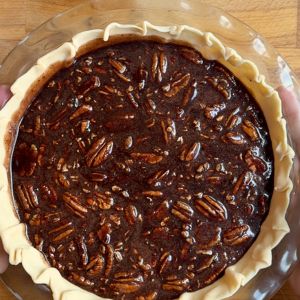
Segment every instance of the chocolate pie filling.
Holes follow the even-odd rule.
[[[58,72],[41,90],[29,107],[20,124],[12,161],[13,190],[20,219],[26,224],[28,237],[34,246],[44,254],[50,265],[58,269],[63,276],[80,287],[104,297],[118,299],[174,299],[184,292],[197,290],[210,284],[222,276],[226,267],[236,263],[253,243],[268,212],[273,186],[273,158],[271,142],[264,116],[253,98],[240,81],[218,62],[205,60],[198,52],[186,46],[139,40],[120,43],[96,50],[79,58],[69,67]]]

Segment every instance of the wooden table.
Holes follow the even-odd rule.
[[[236,17],[242,20],[264,36],[285,58],[300,79],[300,1],[296,0],[253,0],[249,1],[241,0],[202,0],[202,2],[209,3],[224,9]],[[18,42],[21,39],[28,33],[43,22],[66,9],[82,2],[79,0],[0,0],[0,62]],[[300,297],[294,296],[287,283],[272,300],[296,300]],[[0,300],[11,300],[13,299],[0,283]]]

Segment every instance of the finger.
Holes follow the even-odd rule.
[[[294,141],[298,143],[299,145],[300,137],[300,103],[297,98],[296,94],[291,90],[284,87],[279,87],[278,90],[279,95],[282,101],[282,105],[285,119],[286,119],[292,138],[293,137]]]
[[[5,272],[6,268],[7,270],[8,264],[8,256],[3,247],[1,240],[0,241],[0,274],[4,272]]]
[[[281,86],[278,90],[279,95],[282,101],[283,111],[289,127],[289,129],[296,142],[300,140],[300,104],[295,93],[291,90]],[[289,279],[289,283],[292,289],[296,296],[300,296],[300,264],[298,264],[296,268],[292,274]]]
[[[282,101],[283,110],[286,117],[286,118],[291,119],[299,119],[300,115],[300,103],[299,105],[295,92],[287,88],[283,87],[279,87],[278,90],[279,95]]]
[[[12,95],[12,94],[9,87],[5,85],[0,85],[0,108],[4,106],[4,105],[7,101]]]

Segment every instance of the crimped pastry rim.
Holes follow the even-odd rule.
[[[21,117],[28,103],[28,99],[35,91],[34,86],[41,86],[53,73],[67,64],[79,53],[87,51],[94,42],[101,40],[105,43],[115,36],[123,35],[133,35],[137,37],[157,36],[167,41],[187,42],[202,54],[207,59],[215,59],[229,69],[246,86],[262,109],[267,122],[272,142],[275,169],[274,178],[274,189],[269,213],[256,240],[240,260],[235,264],[226,269],[225,275],[209,286],[194,292],[185,293],[180,296],[180,300],[212,299],[219,300],[229,297],[255,276],[258,271],[271,265],[272,261],[272,250],[289,231],[285,216],[289,202],[289,196],[292,189],[292,182],[289,177],[294,153],[287,141],[286,123],[282,115],[281,101],[277,92],[265,82],[265,78],[254,63],[241,57],[235,50],[225,46],[211,32],[204,32],[186,25],[170,26],[157,26],[145,21],[138,25],[111,23],[103,29],[98,29],[82,32],[73,37],[71,42],[65,43],[60,47],[40,58],[35,65],[15,82],[11,88],[13,96],[0,112],[0,137],[1,141],[0,154],[0,175],[1,179],[0,188],[0,195],[2,202],[0,213],[0,233],[5,249],[9,255],[10,263],[15,265],[21,263],[35,283],[50,285],[54,300],[82,299],[80,300],[104,299],[94,294],[89,292],[73,284],[61,276],[58,270],[49,266],[42,254],[32,246],[25,233],[25,225],[20,222],[16,214],[11,193],[9,169],[10,152],[14,137],[16,124]]]

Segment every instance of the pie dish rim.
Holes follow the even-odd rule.
[[[157,26],[145,21],[139,25],[112,23],[102,30],[98,29],[82,32],[73,37],[71,42],[67,42],[39,59],[35,65],[12,85],[11,89],[13,96],[0,112],[0,138],[3,145],[0,149],[0,176],[5,179],[0,186],[0,194],[4,201],[4,208],[0,212],[0,233],[5,249],[9,253],[10,263],[15,264],[21,263],[35,283],[48,284],[53,292],[54,299],[73,299],[81,297],[85,299],[101,299],[101,297],[86,291],[64,279],[56,268],[50,267],[40,252],[32,246],[25,233],[25,225],[20,222],[15,212],[10,185],[10,179],[8,174],[11,148],[16,129],[15,123],[21,118],[30,100],[47,79],[57,71],[68,64],[76,56],[88,51],[93,43],[101,38],[104,42],[109,41],[111,36],[127,35],[144,36],[157,36],[169,41],[188,42],[207,59],[216,59],[237,76],[253,95],[260,106],[266,119],[269,129],[272,142],[275,169],[274,180],[274,190],[269,214],[261,227],[261,231],[254,243],[237,263],[227,268],[224,276],[205,288],[197,291],[182,294],[179,299],[222,299],[232,295],[238,290],[240,286],[245,285],[261,269],[270,265],[272,260],[271,251],[290,230],[284,216],[288,206],[292,183],[289,176],[292,165],[293,151],[287,142],[287,135],[285,125],[281,110],[281,102],[277,92],[265,82],[265,77],[261,75],[255,64],[248,60],[242,58],[235,50],[225,46],[211,32],[204,32],[186,25],[170,26]]]

